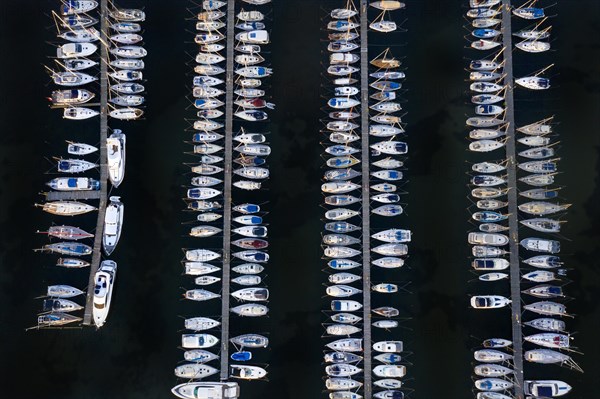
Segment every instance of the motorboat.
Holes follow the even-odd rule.
[[[96,210],[97,208],[93,206],[80,202],[74,201],[55,201],[51,202],[48,202],[42,205],[36,204],[36,206],[42,207],[43,211],[56,215],[63,216],[72,216],[81,215]]]
[[[183,399],[200,399],[204,398],[235,399],[239,397],[239,385],[234,382],[189,382],[175,386],[171,391],[177,397]]]
[[[109,112],[109,116],[116,119],[123,120],[134,120],[139,118],[143,115],[143,111],[141,109],[132,107],[122,108],[114,109]]]
[[[124,215],[124,204],[120,201],[120,197],[116,196],[112,196],[109,198],[110,202],[106,209],[103,232],[103,249],[108,257],[114,250],[120,238],[122,228]]]
[[[558,380],[525,380],[523,387],[525,395],[530,395],[534,398],[553,398],[562,396],[570,392],[572,388],[570,385],[565,382]]]
[[[182,334],[182,347],[188,349],[203,349],[215,346],[219,342],[218,338],[212,335],[204,333],[198,334]]]
[[[87,84],[93,82],[97,80],[97,78],[87,74],[79,72],[68,71],[64,72],[52,72],[52,78],[55,84],[68,87],[79,86]],[[87,102],[91,97],[89,99],[81,93],[77,93],[78,95],[77,99],[81,97],[87,100],[82,102]],[[81,101],[77,101],[75,102],[71,101],[66,104],[73,103],[81,103]],[[70,100],[71,96],[69,94],[68,99]],[[75,94],[72,90],[70,94]]]
[[[497,295],[478,295],[471,297],[470,303],[473,308],[478,309],[488,309],[501,308],[506,306],[510,304],[511,300],[505,297]]]
[[[140,46],[133,46],[130,45],[126,46],[115,47],[108,50],[110,53],[119,58],[132,58],[137,59],[145,57],[147,54],[147,50]]]
[[[94,280],[95,281],[92,312],[94,323],[98,329],[104,325],[109,312],[112,298],[112,294],[116,277],[117,267],[116,262],[109,260],[104,260],[95,275]]]
[[[107,160],[109,179],[114,187],[118,187],[123,181],[125,172],[126,156],[126,136],[119,129],[115,129],[111,135],[107,139],[106,145],[107,151]]]
[[[399,353],[403,352],[403,341],[379,341],[374,343],[372,347],[374,351],[381,353]]]
[[[268,312],[268,307],[258,304],[254,304],[245,304],[234,307],[230,309],[233,313],[240,315],[238,316],[247,317],[258,317],[265,316]]]
[[[245,288],[232,292],[231,295],[235,298],[241,301],[267,301],[269,297],[269,290],[264,288],[251,287],[253,288]]]
[[[502,234],[493,234],[478,232],[471,232],[468,236],[468,240],[469,244],[480,245],[485,245],[500,246],[507,245],[509,241],[508,237]]]
[[[124,33],[135,33],[141,31],[141,25],[137,23],[129,22],[116,22],[111,25],[110,26],[111,29],[117,32]]]
[[[253,30],[251,31],[244,31],[236,34],[235,39],[245,44],[269,44],[269,33],[265,30]]]
[[[495,271],[504,270],[508,268],[510,264],[507,259],[497,258],[477,258],[472,261],[472,266],[474,270],[481,271]]]
[[[107,74],[112,78],[121,81],[128,82],[141,80],[143,78],[143,74],[141,71],[133,70],[118,70]]]
[[[100,190],[100,182],[94,179],[83,177],[61,177],[50,180],[47,184],[51,189],[58,191],[83,191]]]
[[[555,240],[551,240],[538,238],[526,238],[520,241],[520,245],[524,248],[530,251],[539,252],[549,253],[554,254],[560,252],[560,242]]]
[[[118,93],[127,94],[133,94],[142,93],[145,89],[143,85],[136,83],[121,83],[110,86],[110,89]]]
[[[87,57],[93,54],[97,51],[98,47],[92,43],[67,43],[57,48],[57,58],[61,59],[65,59],[83,57]]]
[[[51,96],[51,100],[54,105],[67,105],[67,106],[84,104],[94,98],[95,94],[87,90],[79,89],[73,89],[71,90],[57,90],[53,91]]]

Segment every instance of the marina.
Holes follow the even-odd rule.
[[[45,364],[88,369],[90,387],[109,377],[104,394],[132,396],[215,394],[250,397],[365,397],[365,373],[370,370],[372,394],[395,389],[408,396],[511,397],[515,389],[512,303],[494,310],[470,310],[468,296],[498,296],[513,301],[508,194],[509,181],[504,128],[477,126],[470,139],[495,141],[503,146],[482,155],[466,151],[464,115],[509,120],[508,114],[461,105],[470,98],[452,96],[466,89],[460,24],[467,8],[443,4],[438,7],[410,4],[393,18],[398,23],[408,16],[411,40],[420,40],[419,51],[411,45],[392,49],[409,78],[377,74],[369,84],[371,106],[395,92],[396,102],[409,111],[409,127],[392,126],[410,132],[410,139],[402,139],[404,132],[375,126],[369,147],[386,140],[411,144],[411,159],[402,154],[371,155],[366,170],[375,189],[369,194],[371,250],[371,284],[366,291],[363,269],[362,152],[344,153],[362,148],[361,105],[332,111],[360,114],[349,121],[318,121],[317,113],[330,97],[364,99],[360,96],[362,60],[352,63],[355,90],[326,87],[327,98],[322,100],[308,88],[319,84],[318,76],[330,63],[329,43],[319,43],[319,29],[329,22],[311,1],[301,8],[274,3],[264,26],[274,36],[273,53],[263,50],[259,54],[275,73],[260,86],[234,90],[233,96],[274,95],[277,106],[269,129],[249,129],[241,135],[234,115],[231,165],[231,205],[256,204],[262,213],[244,215],[231,208],[230,275],[227,363],[258,366],[269,373],[251,368],[231,370],[221,386],[223,263],[225,147],[227,49],[226,25],[218,28],[225,37],[211,49],[220,48],[222,74],[199,80],[181,72],[184,60],[196,61],[197,47],[189,45],[198,14],[147,4],[148,25],[143,33],[149,47],[143,85],[153,94],[144,110],[148,120],[123,129],[130,137],[127,178],[116,191],[109,183],[106,195],[119,196],[126,202],[127,224],[114,254],[119,274],[110,315],[99,334],[94,329],[66,330],[82,324],[87,281],[95,237],[104,235],[95,229],[99,199],[99,166],[82,173],[14,177],[4,175],[7,183],[31,206],[30,187],[60,195],[66,187],[77,187],[59,205],[47,204],[50,214],[9,201],[4,220],[15,230],[6,238],[5,283],[24,281],[27,272],[35,276],[29,284],[6,284],[2,298],[13,306],[6,313],[19,328],[30,325],[32,312],[44,310],[39,325],[64,330],[29,333],[21,343],[10,322],[8,346],[25,345],[34,355],[31,370],[40,376],[40,386],[49,392],[55,378]],[[564,61],[582,52],[579,44],[565,53],[565,24],[573,13],[560,5],[545,14],[560,14],[539,26],[555,25],[547,40],[553,49],[540,55],[524,52],[515,45],[522,40],[513,35],[513,78],[532,76],[541,68],[556,61],[557,67],[542,75],[550,79],[551,90],[531,92],[514,84],[517,211],[523,365],[523,397],[572,390],[568,395],[589,395],[590,374],[573,373],[570,368],[592,370],[591,355],[580,357],[578,346],[590,352],[590,319],[596,313],[588,298],[595,285],[589,274],[593,264],[593,207],[583,207],[592,194],[594,137],[583,134],[573,120],[581,114],[573,109],[591,94],[570,97],[573,108],[565,107],[567,91],[577,95],[584,81],[572,79],[582,70]],[[56,124],[63,110],[37,109],[27,129],[49,133],[34,147],[24,133],[8,150],[37,157],[37,170],[44,171],[44,155],[55,169],[54,156],[67,160],[80,158],[100,166],[96,126],[99,116]],[[404,353],[371,351],[371,367],[365,366],[364,349],[354,352],[353,341],[335,344],[341,351],[327,350],[325,361],[317,348],[340,339],[363,338],[364,295],[371,299],[371,344],[402,340]],[[195,110],[181,94],[183,85],[190,96],[213,94],[223,101],[221,108]],[[25,250],[21,259],[12,254],[23,225],[50,237],[33,234],[24,246],[45,249],[37,253]],[[76,375],[55,386],[53,394],[71,398],[84,392]],[[397,39],[376,40],[389,33],[368,31],[371,60]],[[179,267],[180,248],[206,248],[222,257],[204,261],[211,254],[189,253],[196,259]],[[182,334],[194,334],[212,347],[175,349]],[[65,139],[96,147],[96,152],[73,154],[59,146]],[[318,198],[320,176],[349,178],[326,187],[330,192]],[[321,151],[319,129],[334,131],[339,140]],[[7,390],[23,380],[23,366],[7,372]],[[468,223],[489,235],[473,236],[473,247],[463,245]],[[331,304],[348,310],[325,322],[320,312]],[[531,31],[539,23],[512,18],[513,31]],[[183,196],[197,207],[216,206],[204,212],[181,212]],[[98,81],[87,85],[95,97],[82,106],[99,109]],[[372,110],[373,125],[385,125],[391,115]],[[487,198],[464,199],[464,184],[477,176],[468,189]],[[506,93],[497,92],[494,104],[507,111]],[[415,295],[405,295],[405,273],[410,273]],[[191,134],[195,145],[212,153],[188,154]],[[268,383],[238,380],[228,375],[268,378]],[[399,379],[405,386],[381,386],[378,380]],[[554,152],[550,158],[527,158],[518,154],[541,156],[546,147]],[[193,165],[208,174],[192,174],[187,163],[201,159]],[[414,228],[408,249],[402,229]],[[267,349],[237,345],[263,342],[267,338]],[[326,211],[337,209],[332,220],[320,222]],[[486,238],[504,242],[504,235],[509,245],[486,245]],[[503,361],[489,364],[481,360],[494,354]],[[387,83],[375,84],[377,79],[403,83],[401,89]],[[251,103],[238,101],[232,115]],[[477,362],[468,361],[475,345],[478,352]],[[52,294],[45,300],[25,300],[41,294]],[[336,225],[347,232],[319,231]],[[96,357],[88,366],[72,350],[85,358]],[[367,24],[380,12],[371,8]],[[464,177],[466,155],[471,176]],[[555,115],[551,123],[534,124]],[[217,124],[194,123],[205,118]],[[179,276],[181,268],[195,275]],[[254,155],[263,149],[273,156]],[[336,256],[319,262],[322,254]],[[502,41],[500,34],[485,40]],[[243,187],[269,190],[241,191]],[[469,216],[460,211],[471,205]],[[290,376],[304,382],[296,386]],[[344,353],[334,364],[335,353]],[[269,178],[253,180],[260,173]]]

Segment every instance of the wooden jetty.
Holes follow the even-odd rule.
[[[360,41],[361,48],[360,52],[361,72],[360,80],[361,90],[361,154],[362,180],[361,184],[362,198],[362,256],[363,308],[363,350],[364,362],[363,398],[372,399],[372,352],[371,323],[371,267],[370,244],[370,166],[369,157],[370,153],[369,142],[369,74],[368,41],[368,22],[367,13],[369,4],[367,0],[360,0]]]
[[[504,83],[506,87],[505,101],[506,105],[505,117],[508,124],[506,134],[507,181],[509,189],[507,193],[509,221],[510,281],[512,306],[511,315],[514,364],[513,368],[515,377],[514,398],[519,399],[524,399],[523,382],[523,338],[521,319],[522,310],[521,306],[520,265],[519,255],[518,218],[518,204],[516,144],[515,129],[514,100],[513,92],[514,86],[512,43],[511,10],[510,0],[502,0],[502,32],[504,51]]]
[[[95,283],[94,279],[102,258],[102,235],[107,203],[108,181],[108,176],[107,153],[106,142],[108,134],[108,63],[108,31],[109,27],[108,0],[100,0],[100,45],[101,49],[100,76],[100,176],[100,189],[97,193],[99,197],[97,224],[94,240],[92,260],[91,263],[83,322],[84,325],[93,325],[92,317],[94,288]]]
[[[228,0],[227,5],[226,84],[225,113],[224,171],[223,204],[223,249],[221,307],[221,322],[220,381],[226,381],[229,377],[229,335],[230,313],[231,235],[232,203],[232,174],[233,140],[233,115],[234,65],[234,57],[235,35],[234,31],[235,21],[235,0]]]

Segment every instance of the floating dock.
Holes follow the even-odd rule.
[[[363,398],[372,399],[372,361],[371,308],[371,276],[370,233],[371,229],[370,222],[370,164],[369,157],[370,153],[369,142],[369,67],[368,44],[368,30],[369,26],[367,14],[369,4],[367,0],[360,0],[360,57],[361,67],[360,75],[361,105],[361,165],[362,169],[361,184],[362,201],[361,206],[362,216],[362,261],[363,303],[363,368],[364,372],[363,389]]]
[[[98,213],[90,272],[86,297],[86,302],[83,320],[83,325],[93,325],[92,316],[94,289],[95,282],[94,279],[102,258],[102,234],[107,204],[108,180],[107,150],[106,145],[108,133],[108,62],[108,31],[109,27],[108,18],[108,0],[100,0],[100,28],[101,42],[100,49],[101,53],[100,68],[100,146],[100,183]]]
[[[515,379],[514,389],[515,399],[524,399],[523,382],[523,337],[521,319],[521,281],[518,231],[519,227],[518,216],[518,203],[516,141],[515,133],[513,60],[512,47],[511,0],[502,0],[502,37],[504,49],[503,53],[504,59],[504,84],[506,88],[505,101],[506,105],[505,112],[505,119],[507,123],[506,137],[507,181],[509,189],[507,195],[508,207],[510,267],[511,313],[514,373]]]
[[[227,0],[226,66],[226,88],[225,111],[224,161],[223,214],[223,249],[221,307],[221,329],[220,378],[222,382],[229,379],[229,335],[230,313],[231,247],[232,203],[232,174],[233,140],[233,103],[234,77],[235,15],[235,0]]]

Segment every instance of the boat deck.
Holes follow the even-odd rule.
[[[84,325],[92,325],[92,317],[94,286],[94,278],[102,259],[102,229],[106,212],[108,185],[108,176],[107,153],[106,142],[108,134],[108,53],[108,49],[107,45],[101,45],[100,80],[100,158],[100,181],[99,200],[96,233],[94,239],[93,252],[90,271],[83,322]],[[108,0],[100,0],[100,31],[102,43],[108,43],[108,31],[109,27],[108,18]]]
[[[226,69],[225,127],[224,158],[223,217],[223,248],[221,308],[221,326],[220,381],[228,381],[229,373],[229,335],[230,313],[231,233],[232,205],[232,179],[233,135],[233,110],[234,70],[234,57],[235,35],[234,31],[235,19],[235,0],[227,0]]]
[[[363,313],[363,346],[364,363],[363,398],[372,399],[372,361],[371,348],[372,344],[371,329],[371,280],[370,229],[370,166],[369,157],[370,153],[369,142],[369,69],[368,44],[368,22],[367,13],[369,4],[367,0],[360,0],[360,16],[361,74],[360,78],[361,90],[361,130],[362,204],[362,249]]]
[[[507,87],[505,98],[506,106],[506,112],[505,116],[508,126],[506,133],[507,180],[509,190],[507,194],[509,221],[510,278],[511,296],[512,303],[511,310],[512,335],[514,363],[514,373],[515,379],[514,398],[519,399],[524,399],[523,382],[523,358],[521,312],[521,297],[519,248],[518,227],[518,205],[516,144],[515,131],[514,98],[513,91],[514,87],[512,43],[511,8],[510,0],[502,0],[502,32],[504,51],[504,83]]]

